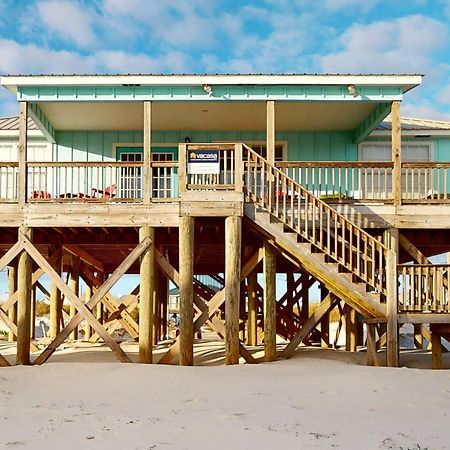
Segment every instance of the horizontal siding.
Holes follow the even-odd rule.
[[[108,131],[102,132],[62,131],[57,133],[57,143],[55,147],[56,160],[63,161],[106,161],[114,159],[113,150],[113,143],[143,143],[143,135],[142,131]],[[276,132],[276,140],[288,143],[288,160],[357,160],[357,145],[352,142],[352,132],[284,132]],[[244,142],[265,141],[266,137],[265,131],[154,131],[152,135],[152,145],[163,144],[174,144],[185,141],[186,136],[190,138],[191,142],[207,143],[212,142]]]

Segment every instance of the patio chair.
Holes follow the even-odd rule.
[[[94,198],[112,198],[116,196],[115,192],[117,189],[117,184],[113,184],[102,190],[96,188],[92,188],[92,192],[91,196]]]
[[[33,191],[33,198],[36,199],[49,199],[52,197],[50,193],[40,190],[37,190]]]

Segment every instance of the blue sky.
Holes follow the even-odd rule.
[[[0,74],[39,73],[232,73],[240,72],[289,73],[425,73],[424,85],[409,94],[401,113],[406,116],[450,119],[450,0],[277,0],[243,1],[233,0],[0,0]],[[7,93],[0,91],[0,115],[15,114],[18,108]]]

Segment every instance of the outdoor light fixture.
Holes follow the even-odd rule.
[[[355,86],[355,85],[352,84],[348,86],[348,91],[353,97],[357,97],[359,95]]]
[[[204,90],[211,98],[212,94],[212,87],[210,85],[206,84],[204,84],[203,87]]]
[[[187,135],[184,139],[185,144],[186,143],[190,143],[191,141],[190,137],[188,136]]]

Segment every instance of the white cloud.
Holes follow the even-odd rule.
[[[366,73],[395,72],[425,72],[432,73],[439,68],[432,67],[432,54],[446,45],[449,34],[448,28],[444,23],[428,17],[416,15],[387,21],[380,21],[369,24],[355,24],[345,31],[337,41],[338,45],[342,49],[330,54],[317,58],[323,70],[330,72],[362,72]]]
[[[401,115],[405,117],[409,117],[427,119],[443,120],[450,121],[450,111],[446,112],[436,107],[436,104],[424,100],[416,102],[409,102],[406,99],[401,106]]]
[[[36,3],[38,16],[36,20],[41,21],[46,30],[49,31],[65,41],[72,43],[80,47],[89,47],[95,44],[96,38],[93,28],[93,23],[96,15],[94,11],[83,6],[76,1],[62,0],[47,0]]]
[[[337,10],[349,8],[352,12],[359,9],[366,11],[374,7],[381,0],[363,0],[365,1],[357,0],[324,0],[323,5],[326,9],[334,11]]]
[[[43,48],[33,44],[21,44],[12,40],[0,39],[0,73],[8,74],[47,73],[103,73],[107,72],[130,73],[185,71],[189,71],[189,60],[184,53],[177,51],[170,51],[160,55],[152,56],[147,54],[118,51],[100,50],[85,56],[73,51],[60,51]]]
[[[10,116],[14,116],[18,115],[18,104],[14,95],[9,92],[5,88],[1,87],[0,90],[0,117]]]

